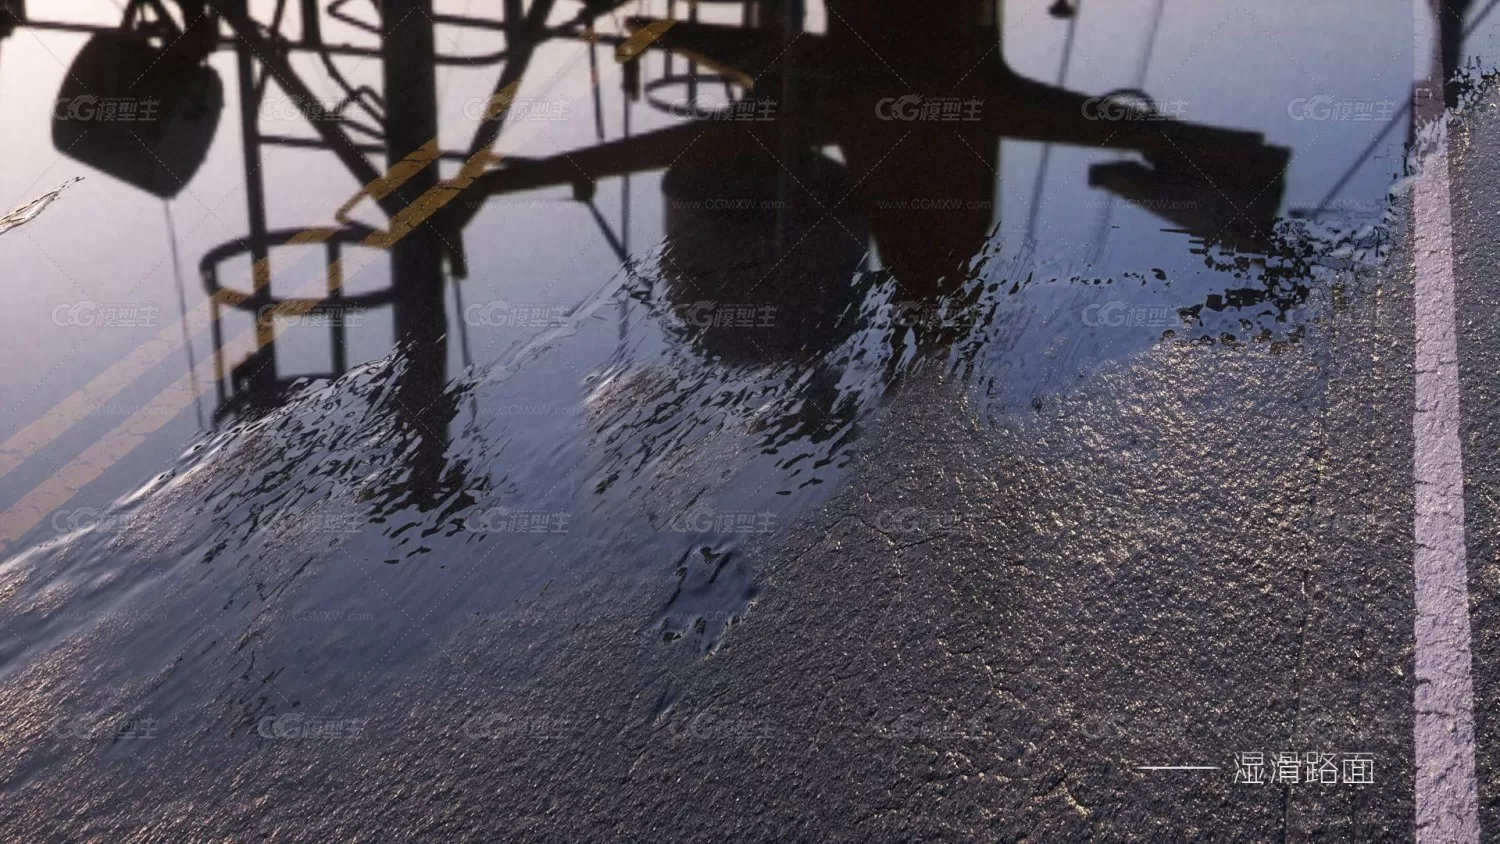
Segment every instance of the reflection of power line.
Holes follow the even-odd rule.
[[[186,301],[186,292],[181,267],[176,229],[169,202],[163,200],[163,207],[170,248],[174,279],[178,293],[183,346],[185,350],[199,428],[206,429],[200,397],[201,393],[196,377],[197,370],[191,337],[188,330],[189,319]]]
[[[1166,0],[1156,0],[1142,53],[1137,63],[1135,78],[1132,87],[1105,97],[1138,95],[1149,103],[1150,99],[1141,93],[1158,38]],[[1035,233],[1044,196],[1043,191],[1054,144],[1044,144],[1033,186],[1025,236],[1025,243],[1035,243]],[[1116,198],[1114,192],[1106,192],[1106,197],[1097,219],[1085,258],[1086,265],[1096,263],[1102,255]],[[1080,0],[1069,7],[1066,15],[1055,15],[1068,19],[1068,27],[1056,84],[1060,87],[1065,84],[1075,45],[1076,26],[1082,5]]]
[[[1049,167],[1052,143],[1044,144],[1033,187],[1025,236],[1025,243],[1030,244],[1035,242],[1035,231],[1043,196],[1043,190],[1046,174]],[[1081,5],[1080,1],[1070,8],[1066,17],[1068,21],[1064,48],[1055,85],[1062,87],[1066,82],[1067,72],[1070,65],[1074,47],[1078,15]]]
[[[1166,0],[1156,0],[1151,23],[1149,27],[1144,49],[1138,64],[1132,90],[1137,91],[1143,90],[1159,32]],[[1092,264],[1101,257],[1108,234],[1117,195],[1107,192],[1092,238],[1088,263]]]
[[[1156,0],[1151,24],[1148,30],[1145,49],[1138,64],[1134,87],[1138,89],[1143,87],[1158,37],[1165,4],[1165,0]]]

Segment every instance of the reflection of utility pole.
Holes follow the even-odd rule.
[[[255,92],[252,48],[243,39],[235,44],[239,90],[241,137],[246,176],[245,183],[252,279],[253,316],[255,320],[256,351],[241,369],[248,373],[249,383],[244,385],[251,395],[268,396],[275,392],[277,374],[274,323],[265,310],[271,299],[269,254],[263,171],[259,144],[255,136],[259,100]],[[245,0],[237,0],[232,6],[236,20],[249,18]],[[220,372],[218,380],[221,385],[223,378]]]
[[[319,0],[301,0],[301,13],[300,18],[304,39],[312,43],[318,43],[322,41],[320,18]]]
[[[388,166],[408,156],[438,136],[432,13],[432,0],[385,0],[382,10],[382,38],[387,158]],[[437,341],[443,333],[441,320],[433,332],[432,314],[442,314],[441,237],[432,220],[419,225],[390,246],[392,279],[397,305],[397,336],[415,342]],[[437,186],[439,175],[435,162],[408,178],[397,191],[407,203]]]
[[[396,390],[397,415],[415,428],[410,432],[419,446],[411,461],[410,492],[420,505],[438,493],[450,408],[440,406],[446,387],[446,321],[442,267],[443,237],[436,219],[427,219],[389,246],[396,336],[406,349]],[[381,13],[387,167],[438,138],[432,0],[384,0]],[[398,190],[399,206],[418,200],[436,187],[440,176],[435,160],[405,181]]]

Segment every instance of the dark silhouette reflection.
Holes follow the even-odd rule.
[[[590,418],[609,454],[597,488],[609,489],[640,456],[685,443],[703,419],[690,413],[666,425],[656,407],[685,407],[684,393],[731,393],[748,408],[776,384],[776,412],[757,412],[753,425],[767,450],[846,437],[856,410],[845,371],[866,358],[885,381],[909,361],[982,341],[995,291],[975,282],[997,239],[1002,140],[1125,152],[1132,158],[1090,166],[1087,183],[1192,236],[1215,269],[1258,260],[1265,269],[1253,282],[1184,309],[1185,314],[1262,305],[1284,315],[1308,298],[1311,261],[1277,226],[1290,151],[1253,132],[1196,123],[1165,113],[1142,91],[1081,92],[1019,76],[1004,61],[1002,4],[827,0],[827,34],[806,33],[801,0],[715,4],[742,10],[738,25],[704,23],[691,3],[683,20],[626,19],[623,34],[599,35],[592,25],[626,6],[623,0],[505,2],[499,19],[438,13],[430,0],[383,0],[373,17],[352,15],[345,4],[299,0],[299,25],[287,25],[287,1],[251,6],[244,0],[131,0],[120,27],[96,33],[75,61],[63,99],[124,90],[149,94],[171,118],[128,139],[54,116],[57,148],[146,191],[170,197],[195,173],[215,132],[224,96],[207,58],[217,49],[232,53],[248,231],[202,256],[199,272],[212,297],[218,419],[247,418],[288,403],[299,380],[278,356],[278,320],[313,313],[328,315],[333,378],[347,370],[345,314],[388,308],[400,354],[388,388],[371,392],[388,408],[405,470],[393,486],[368,493],[382,508],[450,509],[472,483],[463,461],[451,459],[452,427],[466,387],[451,381],[446,285],[468,275],[465,241],[477,213],[493,197],[561,185],[589,209],[631,279],[621,297],[643,302],[703,370],[678,379],[642,379],[629,385],[649,408],[599,405]],[[627,102],[668,107],[678,119],[642,134],[606,139],[599,86],[592,88],[599,142],[535,158],[500,158],[489,153],[506,125],[509,104],[540,46],[555,40],[590,41],[591,78],[600,79],[600,59],[619,62]],[[262,151],[272,146],[320,150],[366,188],[332,216],[337,223],[306,229],[275,229],[268,222]],[[665,241],[649,259],[634,254],[593,204],[600,181],[660,171]],[[494,96],[466,148],[438,148],[436,69],[444,65],[495,68]],[[446,54],[433,31],[439,24],[501,33],[505,48],[480,57]],[[313,136],[268,134],[259,113],[273,85],[302,113]],[[391,270],[388,289],[354,294],[343,288],[355,255],[378,251]],[[322,249],[320,274],[272,282],[272,269],[291,247]],[[347,80],[334,58],[357,55],[380,66],[380,91]],[[233,361],[223,319],[234,312],[253,321],[252,350]],[[335,43],[322,33],[331,18],[380,38],[375,49]],[[348,212],[357,201],[373,205],[387,222],[382,230],[354,221]],[[332,104],[314,94],[310,67],[341,92]],[[729,101],[711,109],[697,95],[711,85],[726,90]],[[763,365],[785,366],[762,384],[744,373]],[[248,279],[232,278],[235,263],[251,265]],[[1444,27],[1468,5],[1448,4]],[[690,94],[685,102],[667,102],[679,84]],[[441,178],[444,162],[460,164],[458,176]],[[30,25],[89,30],[64,23],[28,21]],[[1053,14],[1073,15],[1073,4],[1057,3]]]
[[[297,26],[288,25],[288,2],[130,0],[119,28],[96,32],[75,61],[62,98],[125,90],[151,96],[169,118],[147,132],[54,119],[57,148],[145,190],[170,197],[195,173],[213,136],[224,97],[208,58],[216,49],[233,53],[248,231],[203,256],[199,272],[212,297],[218,418],[249,417],[286,403],[299,379],[279,356],[278,320],[312,313],[328,316],[333,378],[347,370],[345,314],[388,308],[401,361],[385,393],[407,471],[387,505],[442,509],[465,495],[466,473],[448,457],[463,386],[451,382],[446,286],[469,272],[464,243],[476,214],[493,197],[562,185],[587,206],[633,280],[624,294],[646,304],[670,337],[719,372],[637,387],[655,402],[684,407],[683,390],[730,390],[749,405],[748,367],[792,365],[790,390],[754,423],[768,449],[845,437],[858,407],[845,374],[852,362],[869,360],[887,382],[911,361],[981,342],[994,295],[974,281],[999,228],[1000,143],[1007,139],[1129,153],[1133,158],[1090,166],[1087,183],[1193,236],[1207,255],[1264,256],[1286,249],[1276,225],[1290,153],[1253,132],[1194,123],[1165,113],[1142,91],[1080,92],[1019,76],[1004,62],[1002,4],[827,0],[827,34],[806,33],[802,0],[770,0],[716,6],[743,11],[736,25],[705,23],[691,3],[683,20],[626,19],[621,34],[599,35],[593,23],[626,7],[624,0],[505,2],[499,19],[439,13],[430,0],[383,0],[372,15],[353,15],[348,4],[299,0]],[[589,40],[592,78],[601,78],[599,49],[619,63],[626,101],[669,107],[679,119],[645,133],[605,138],[599,86],[592,88],[599,142],[541,157],[501,159],[489,153],[506,125],[509,104],[542,44]],[[275,230],[268,223],[263,151],[271,146],[315,149],[339,163],[365,191],[334,213],[335,225]],[[631,252],[593,204],[600,181],[659,170],[666,236],[652,268]],[[494,95],[466,148],[439,148],[435,70],[442,65],[495,68]],[[701,418],[673,425],[617,407],[596,409],[592,419],[622,466],[702,423]],[[1250,303],[1285,313],[1308,297],[1295,263],[1282,262],[1259,282],[1184,310],[1187,315]],[[480,57],[446,54],[433,29],[440,25],[500,32],[505,48]],[[301,112],[313,136],[273,135],[261,126],[260,107],[276,87]],[[353,294],[343,289],[351,264],[377,249],[390,269],[389,289]],[[293,246],[323,249],[321,277],[272,278],[272,269]],[[223,322],[233,312],[253,320],[252,350],[233,361]],[[355,55],[380,66],[379,92],[348,80],[335,58]],[[379,38],[378,48],[357,47],[323,37],[329,19]],[[387,222],[381,230],[354,221],[348,211],[358,201],[373,205]],[[310,69],[341,92],[335,103],[315,95]],[[711,84],[728,92],[728,102],[710,109],[697,96]],[[687,102],[666,102],[676,85],[686,85]],[[229,267],[247,261],[249,279],[234,278]],[[458,176],[441,178],[442,162],[459,163]],[[604,469],[601,489],[624,475]],[[88,29],[33,20],[30,25]]]
[[[859,290],[829,290],[829,279],[847,279],[872,243],[886,272],[909,298],[934,299],[956,292],[999,221],[991,209],[999,186],[999,141],[1008,138],[1137,152],[1144,160],[1094,166],[1089,182],[1152,209],[1206,242],[1244,251],[1266,248],[1282,194],[1288,150],[1268,145],[1255,133],[1197,125],[1160,115],[1148,99],[1118,95],[1098,98],[1018,77],[1006,66],[999,50],[1000,26],[988,4],[963,4],[939,13],[920,5],[832,0],[826,37],[799,32],[800,27],[755,28],[679,22],[654,42],[653,49],[687,56],[748,87],[743,97],[762,104],[770,119],[696,121],[539,160],[510,163],[477,179],[470,191],[486,196],[570,183],[580,190],[599,179],[655,169],[667,170],[668,274],[694,283],[672,285],[667,295],[783,302],[792,314],[833,313]],[[766,354],[778,348],[825,348],[842,337],[838,320],[825,320],[826,344],[795,315],[776,332],[757,335]],[[709,195],[743,211],[731,222],[699,222],[678,207]],[[655,21],[633,20],[634,31],[651,30]],[[820,152],[830,147],[838,149],[842,163]],[[713,352],[737,340],[709,341]],[[719,265],[698,256],[724,255]],[[454,214],[473,214],[475,202]]]
[[[665,634],[740,616],[751,596],[740,534],[725,535],[720,517],[770,514],[781,525],[830,492],[863,414],[915,361],[959,359],[979,379],[1005,380],[1007,360],[1051,352],[1006,344],[1008,332],[1048,345],[993,313],[1031,278],[1031,264],[996,241],[1004,139],[1127,153],[1132,159],[1091,166],[1087,183],[1192,237],[1221,292],[1187,305],[1190,315],[1266,309],[1279,318],[1307,300],[1319,257],[1288,238],[1277,216],[1290,152],[1256,133],[1178,120],[1139,91],[1081,92],[1021,77],[1004,63],[997,3],[829,0],[826,36],[803,32],[804,5],[788,0],[700,5],[742,11],[737,26],[698,21],[699,4],[677,4],[685,21],[627,20],[624,33],[598,34],[592,24],[626,6],[624,0],[493,0],[488,18],[437,13],[430,0],[213,2],[130,0],[119,28],[30,20],[29,25],[90,32],[61,96],[149,96],[168,121],[131,132],[52,117],[58,150],[154,195],[171,196],[193,177],[221,124],[243,168],[246,228],[200,257],[214,347],[219,430],[123,506],[148,514],[120,538],[83,530],[70,560],[140,578],[170,557],[214,573],[183,579],[194,605],[225,608],[214,623],[238,634],[231,698],[250,719],[279,705],[257,679],[302,663],[301,640],[319,632],[263,609],[372,593],[363,563],[428,557],[430,577],[390,571],[394,593],[428,633],[308,669],[307,687],[359,686],[371,667],[417,659],[475,615],[526,600],[580,567],[679,566],[682,588],[658,621]],[[454,378],[448,362],[464,352],[463,319],[445,311],[445,292],[458,299],[480,231],[475,216],[493,198],[555,186],[569,188],[619,260],[616,278],[568,312],[556,335],[523,336]],[[531,158],[489,155],[508,122],[507,104],[544,44],[567,40],[593,60],[582,80],[609,79],[615,62],[626,103],[623,138],[604,131],[602,83],[591,88],[597,141]],[[337,164],[363,191],[296,229],[269,221],[264,154],[269,147],[307,149],[316,166]],[[439,147],[435,69],[493,67],[495,97],[466,144]],[[631,250],[628,220],[614,226],[595,205],[600,183],[619,176],[630,212],[629,176],[660,172],[663,208],[664,242]],[[518,417],[483,404],[526,364],[584,327],[595,331],[574,347],[581,365],[528,372],[568,415]],[[326,319],[333,383],[302,386],[281,324],[311,314]],[[394,353],[374,363],[350,366],[348,314],[377,310],[392,316]],[[437,27],[471,27],[504,36],[502,50],[459,56]],[[277,92],[305,118],[304,134],[273,134],[259,119],[267,96]],[[386,289],[351,291],[345,284],[371,259],[391,270]],[[631,135],[629,114],[656,104],[674,112],[666,126]],[[330,19],[364,31],[374,48],[334,42],[323,34]],[[380,67],[378,87],[346,78],[337,57]],[[176,673],[217,672],[220,653],[193,650]],[[619,308],[619,346],[599,341],[598,323]],[[1075,315],[1055,330],[1077,336],[1109,334]],[[21,18],[16,0],[0,0],[0,32]],[[517,272],[490,289],[533,294]],[[498,564],[500,576],[437,575],[448,564],[465,575]],[[165,654],[184,639],[174,627],[156,645]],[[316,251],[312,272],[287,258]],[[727,88],[722,105],[696,94]],[[314,566],[345,546],[335,565]],[[226,99],[239,113],[219,119]]]
[[[741,363],[767,358],[794,359],[807,349],[828,349],[846,334],[853,320],[838,317],[858,305],[866,286],[828,281],[851,278],[865,258],[869,224],[854,206],[838,204],[855,186],[846,168],[816,151],[802,150],[784,172],[776,160],[766,156],[680,162],[667,171],[661,186],[666,199],[665,224],[669,245],[662,261],[666,299],[674,305],[670,322],[707,355]],[[799,189],[790,202],[780,199],[779,181],[794,176]]]
[[[401,353],[389,393],[384,394],[406,469],[388,489],[369,492],[383,513],[408,505],[426,510],[463,492],[472,483],[463,467],[447,463],[448,430],[460,401],[447,380],[448,336],[443,261],[462,262],[434,224],[409,226],[393,236],[353,222],[335,228],[269,230],[261,151],[268,145],[319,146],[333,153],[362,184],[377,182],[381,172],[366,156],[379,153],[392,163],[413,154],[437,137],[435,21],[431,0],[389,0],[383,3],[379,50],[366,51],[384,69],[382,94],[352,88],[328,59],[330,54],[360,52],[322,42],[319,3],[302,2],[303,24],[297,40],[283,32],[285,3],[277,3],[271,21],[255,18],[247,1],[130,0],[118,28],[103,29],[65,22],[29,20],[18,7],[6,17],[38,27],[92,32],[68,71],[53,119],[53,139],[58,150],[159,197],[174,197],[198,171],[217,129],[223,97],[218,74],[205,60],[223,46],[236,52],[240,128],[249,231],[204,255],[199,272],[210,294],[219,420],[256,414],[285,403],[305,377],[285,374],[277,359],[278,321],[316,316],[331,332],[332,378],[347,369],[345,324],[352,313],[375,308],[390,308]],[[272,255],[285,246],[321,245],[326,251],[326,283],[295,296],[284,293],[297,279],[286,279],[272,292]],[[263,134],[259,116],[272,78],[320,135],[316,142]],[[388,290],[350,296],[343,291],[345,262],[352,247],[385,248],[392,280]],[[325,107],[291,64],[292,53],[316,53],[348,94],[344,102]],[[439,183],[435,166],[409,173],[401,188],[376,200],[391,218]],[[253,350],[239,361],[226,360],[225,311],[237,311],[253,320]],[[249,282],[227,277],[224,269],[236,258],[250,259]],[[525,67],[511,59],[506,71],[518,75]],[[355,143],[358,134],[377,140]]]
[[[457,411],[458,397],[447,388],[447,320],[444,305],[442,234],[433,226],[415,226],[388,242],[391,288],[367,297],[343,296],[341,245],[377,242],[381,236],[358,224],[310,238],[304,233],[282,233],[279,237],[265,230],[264,190],[260,172],[248,172],[251,229],[248,248],[254,261],[253,292],[235,303],[256,315],[256,351],[233,367],[227,388],[221,379],[222,410],[274,406],[282,401],[292,380],[277,374],[275,320],[329,305],[335,376],[344,370],[343,319],[356,308],[389,305],[394,316],[396,342],[402,352],[390,395],[390,408],[408,471],[396,485],[373,493],[379,513],[410,505],[424,511],[463,492],[470,482],[463,471],[448,471],[449,425]],[[382,31],[380,57],[384,80],[380,130],[387,161],[396,162],[414,153],[437,136],[433,8],[430,0],[387,0],[382,20],[403,23]],[[272,245],[310,240],[327,244],[327,298],[292,302],[272,294],[268,258]],[[275,34],[240,37],[234,45],[240,54],[241,110],[247,164],[259,161],[258,113],[264,87],[252,87],[252,57],[276,54],[287,46]],[[242,2],[222,4],[218,7],[235,32],[256,33],[259,27]],[[438,184],[435,166],[411,173],[401,188],[409,197],[421,196]],[[377,173],[359,152],[344,154],[358,176]],[[217,276],[205,260],[204,278],[216,295]],[[347,143],[336,126],[326,133],[328,143]],[[389,200],[381,204],[395,217],[402,206]],[[317,101],[308,98],[303,105],[312,109]],[[263,73],[279,63],[272,59]]]
[[[763,104],[768,120],[697,120],[540,159],[476,166],[465,199],[428,214],[389,244],[392,290],[378,301],[344,300],[342,307],[392,306],[399,340],[414,351],[411,406],[431,407],[446,358],[443,264],[464,275],[463,231],[488,196],[569,184],[585,199],[602,178],[666,169],[667,230],[666,291],[689,330],[700,302],[778,305],[772,332],[691,332],[705,351],[737,360],[831,348],[853,325],[824,315],[849,312],[865,291],[847,281],[874,256],[907,299],[934,300],[957,292],[995,229],[1002,138],[1134,152],[1140,160],[1095,165],[1088,182],[1149,209],[1211,245],[1254,253],[1270,246],[1289,153],[1255,133],[1194,124],[1159,113],[1148,97],[1131,91],[1095,96],[1019,77],[1003,62],[1001,3],[960,3],[940,8],[875,0],[829,0],[826,36],[803,32],[804,5],[793,0],[746,2],[741,26],[700,23],[695,11],[649,43],[651,51],[683,56],[742,89],[740,99]],[[267,229],[260,149],[268,145],[320,146],[336,157],[362,185],[383,179],[369,153],[397,163],[437,137],[434,71],[455,58],[437,53],[433,23],[495,27],[506,35],[506,50],[473,61],[501,64],[496,93],[520,81],[539,43],[577,35],[624,3],[593,0],[559,26],[553,0],[507,3],[500,21],[436,14],[429,0],[396,0],[381,4],[378,51],[331,44],[321,37],[323,12],[363,27],[358,19],[305,0],[296,38],[283,31],[283,2],[269,21],[254,18],[245,0],[177,0],[177,20],[157,0],[131,0],[119,31],[97,34],[79,57],[64,96],[151,68],[143,81],[173,114],[141,157],[140,142],[75,146],[78,121],[56,121],[58,147],[147,190],[168,196],[192,175],[211,138],[220,101],[217,77],[202,61],[215,46],[235,50],[250,229],[243,241],[256,272],[243,299],[228,304],[255,313],[289,301],[270,294],[269,252],[296,234]],[[225,408],[274,405],[288,383],[279,379],[272,328],[261,326],[252,358],[232,365],[220,397]],[[270,79],[285,90],[319,136],[317,140],[263,135],[256,117]],[[371,197],[392,221],[441,181],[433,163],[403,175],[400,187]],[[290,59],[297,52],[317,55],[346,96],[330,108],[315,97]],[[346,81],[330,58],[364,52],[381,63],[384,93],[363,90]],[[503,109],[485,116],[467,152],[442,152],[438,157],[466,161],[490,148],[506,120]],[[641,57],[626,65],[625,84],[632,97],[642,94]],[[348,223],[325,241],[352,244],[368,234]],[[735,206],[731,213],[694,213],[710,203]],[[657,22],[638,18],[629,28],[650,31]]]

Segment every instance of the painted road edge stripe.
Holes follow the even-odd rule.
[[[1437,844],[1477,844],[1479,838],[1471,648],[1464,514],[1464,479],[1460,435],[1456,306],[1446,125],[1443,115],[1443,76],[1438,28],[1432,0],[1414,0],[1415,48],[1414,126],[1416,174],[1413,189],[1415,336],[1414,480],[1415,678],[1414,720],[1416,841]]]

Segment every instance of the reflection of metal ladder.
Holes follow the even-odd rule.
[[[390,288],[350,296],[343,289],[342,260],[345,246],[362,242],[373,230],[357,224],[337,230],[323,242],[326,284],[323,297],[279,297],[270,292],[268,284],[259,293],[240,291],[222,286],[220,269],[227,261],[251,253],[251,245],[241,240],[228,242],[207,252],[200,262],[200,276],[210,297],[212,342],[214,347],[217,409],[216,420],[245,408],[275,405],[297,381],[306,378],[335,378],[347,371],[345,317],[360,310],[391,305],[395,292]],[[325,373],[304,373],[294,376],[280,376],[267,358],[271,356],[272,342],[261,343],[249,357],[225,370],[222,319],[225,306],[248,313],[255,322],[258,337],[274,333],[273,323],[276,316],[326,319],[330,330],[331,370]],[[301,241],[305,230],[288,229],[268,232],[262,247],[296,245]]]
[[[219,272],[226,260],[243,255],[255,266],[266,268],[271,250],[296,243],[297,230],[271,231],[266,224],[261,148],[275,146],[318,150],[336,155],[361,185],[381,178],[366,156],[386,156],[388,140],[384,131],[386,101],[377,91],[348,81],[333,59],[338,56],[384,57],[380,49],[325,42],[322,15],[377,38],[381,27],[364,19],[359,0],[299,0],[305,24],[295,40],[282,35],[280,10],[268,26],[250,20],[242,1],[235,10],[220,10],[237,36],[229,41],[237,51],[240,116],[250,230],[247,235],[211,250],[200,263],[203,282],[213,300],[213,330],[218,398],[217,419],[239,408],[277,404],[296,380],[308,377],[336,377],[346,371],[346,317],[361,310],[397,304],[396,279],[388,289],[352,296],[343,293],[339,259],[347,247],[358,244],[374,231],[360,224],[347,224],[323,242],[327,261],[326,296],[318,299],[289,297],[272,293],[268,268],[255,272],[251,290],[225,290]],[[553,27],[546,24],[556,0],[506,0],[501,20],[433,13],[432,23],[502,33],[506,39],[503,50],[476,56],[436,55],[434,64],[474,67],[502,64],[496,93],[519,81],[539,43],[551,39],[578,39],[592,19],[583,15]],[[330,373],[279,375],[275,359],[275,330],[267,321],[288,313],[326,315],[333,357]],[[270,80],[283,89],[317,134],[315,138],[262,133],[258,119]],[[224,363],[221,318],[224,307],[249,314],[256,324],[256,350],[231,367]],[[291,52],[315,53],[328,77],[342,90],[342,98],[331,107],[321,104],[286,58]],[[480,125],[468,150],[443,150],[439,159],[461,162],[490,147],[500,132],[500,120],[489,120]],[[461,227],[445,226],[441,240],[451,275],[458,280],[466,276]],[[624,0],[613,0],[594,9],[599,15],[623,4]],[[467,361],[467,341],[461,319],[458,326]],[[428,225],[444,225],[436,216]],[[400,209],[385,207],[387,215]]]

